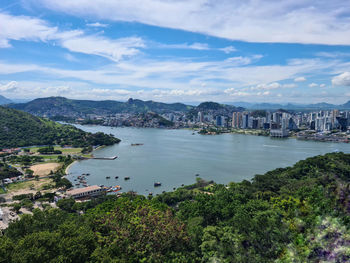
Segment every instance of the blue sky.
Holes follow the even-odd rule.
[[[209,0],[93,0],[28,0],[16,1],[2,0],[0,4],[0,94],[10,98],[32,98],[52,96],[64,96],[69,98],[101,100],[105,99],[126,100],[131,97],[135,98],[168,102],[197,102],[209,100],[221,102],[245,101],[250,102],[309,103],[326,102],[342,104],[350,99],[350,2],[341,0],[326,1],[292,0],[277,1],[269,0],[223,0],[219,1]]]

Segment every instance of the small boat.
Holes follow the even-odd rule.
[[[144,144],[142,143],[132,143],[131,146],[142,146]]]
[[[151,192],[149,192],[149,196],[152,196],[154,194]]]
[[[181,184],[182,188],[184,185],[185,184]]]
[[[106,179],[110,179],[110,176],[106,176]]]
[[[86,173],[87,176],[91,175],[89,174],[91,173]]]
[[[128,176],[124,177],[124,180],[129,180],[130,178],[131,177]]]
[[[154,187],[158,187],[162,185],[161,184],[160,182],[155,182],[154,185]]]
[[[103,187],[105,186],[102,184],[98,186]]]
[[[197,176],[199,176],[199,174],[194,175]]]
[[[113,192],[116,192],[121,190],[123,188],[121,186],[117,185],[111,188]]]
[[[74,185],[78,186],[81,184],[77,183]]]
[[[118,179],[119,177],[120,176],[115,176],[115,179]]]

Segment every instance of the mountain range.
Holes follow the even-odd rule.
[[[350,101],[347,102],[339,105],[326,103],[325,102],[313,104],[296,104],[290,103],[284,104],[262,103],[237,102],[229,102],[225,104],[227,104],[234,105],[238,107],[243,107],[247,109],[258,110],[264,109],[265,110],[275,110],[279,109],[294,110],[329,110],[333,109],[348,110],[350,109]]]
[[[350,101],[344,104],[338,105],[326,103],[308,104],[294,104],[290,103],[286,104],[259,103],[237,102],[232,102],[221,104],[214,102],[203,102],[196,106],[192,106],[181,103],[166,103],[151,101],[145,101],[131,98],[125,102],[109,100],[100,101],[88,100],[79,100],[69,99],[62,97],[49,97],[45,98],[40,98],[24,103],[17,103],[7,104],[8,107],[24,111],[38,116],[53,117],[67,117],[76,118],[80,117],[84,118],[91,114],[100,115],[104,115],[120,113],[139,113],[154,112],[160,114],[174,112],[184,112],[194,116],[200,111],[205,113],[210,112],[215,112],[215,114],[230,114],[234,111],[242,111],[246,109],[253,110],[275,110],[282,109],[291,111],[324,110],[339,109],[341,110],[350,109]]]
[[[178,111],[186,112],[194,107],[179,103],[174,103],[170,104],[151,101],[144,101],[130,98],[127,102],[123,102],[108,100],[103,101],[83,100],[75,100],[62,97],[49,97],[47,98],[38,98],[26,103],[12,104],[8,105],[9,107],[28,112],[35,115],[51,117],[55,116],[78,117],[83,117],[89,114],[103,115],[121,113],[143,113],[151,111],[158,113],[162,113]]]

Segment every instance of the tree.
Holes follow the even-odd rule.
[[[26,176],[30,178],[33,177],[34,171],[30,169],[26,169],[25,172]]]

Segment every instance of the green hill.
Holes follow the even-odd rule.
[[[57,204],[60,209],[47,208],[43,211],[34,208],[33,215],[22,215],[20,220],[11,223],[0,238],[0,262],[260,262],[350,262],[350,154],[333,153],[322,156],[318,156],[301,161],[290,167],[277,169],[262,175],[256,175],[251,182],[247,181],[225,185],[209,183],[199,179],[196,184],[180,188],[173,192],[165,193],[153,198],[147,198],[130,193],[118,197],[110,195],[87,202],[76,202],[72,199],[59,200]]]
[[[3,107],[0,107],[0,148],[11,147],[18,147],[36,145],[71,145],[79,147],[94,145],[109,145],[120,142],[120,140],[110,135],[99,133],[94,134],[85,132],[70,125],[64,125],[48,120],[34,116],[24,112]]]
[[[122,102],[109,100],[102,101],[82,100],[75,100],[62,97],[49,97],[47,98],[42,98],[36,99],[27,103],[15,104],[8,105],[9,107],[25,111],[35,115],[51,117],[55,116],[76,117],[83,117],[87,114],[95,114],[100,115],[122,113],[144,113],[150,111],[158,113],[177,111],[188,111],[191,107],[184,104],[178,103],[169,104],[151,101],[145,101],[134,99],[130,99],[126,102]]]

